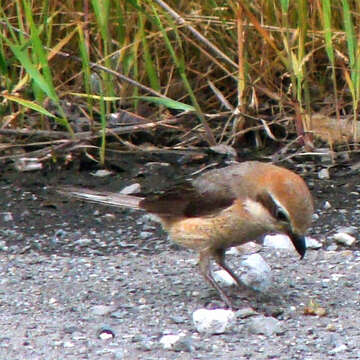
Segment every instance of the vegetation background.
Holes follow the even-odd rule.
[[[357,122],[360,91],[360,57],[359,46],[360,2],[353,0],[275,0],[202,0],[196,1],[164,0],[7,0],[0,3],[0,141],[3,151],[25,144],[27,151],[42,149],[42,156],[52,156],[54,149],[62,151],[70,146],[98,146],[98,157],[103,163],[106,148],[115,142],[119,148],[133,149],[145,141],[162,148],[182,148],[213,145],[221,143],[239,146],[250,138],[253,145],[263,148],[270,142],[304,145],[307,150],[313,149],[316,138],[324,140],[332,147],[337,143],[351,145],[357,142]]]

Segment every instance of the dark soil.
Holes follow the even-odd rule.
[[[2,196],[0,200],[0,307],[0,359],[313,359],[359,359],[360,339],[360,318],[359,295],[360,253],[359,242],[350,248],[341,247],[332,241],[331,236],[338,228],[352,226],[357,230],[360,225],[360,200],[359,174],[334,176],[332,180],[318,180],[316,168],[304,175],[315,198],[317,215],[309,234],[324,244],[320,250],[309,250],[304,260],[299,261],[295,254],[263,247],[260,253],[272,268],[274,281],[271,291],[265,295],[252,292],[242,294],[236,288],[227,290],[239,308],[251,307],[261,314],[275,317],[283,323],[283,334],[268,337],[249,333],[247,319],[237,319],[231,330],[221,335],[199,335],[192,324],[192,311],[202,307],[224,307],[217,295],[203,280],[197,271],[195,254],[171,244],[158,225],[142,213],[124,209],[117,209],[62,198],[52,188],[60,183],[94,187],[98,189],[117,190],[138,181],[145,189],[166,184],[181,173],[189,173],[192,169],[183,165],[178,171],[171,166],[140,164],[126,166],[124,171],[102,178],[91,176],[88,169],[49,169],[27,173],[20,173],[5,167],[0,177]],[[188,336],[192,346],[179,352],[164,350],[159,341],[164,334],[178,334],[182,332]],[[326,309],[326,316],[306,316],[303,310],[311,301]],[[240,269],[241,255],[228,255],[228,261],[234,269]]]

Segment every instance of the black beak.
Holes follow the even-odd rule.
[[[303,258],[306,252],[306,243],[305,238],[304,236],[300,236],[296,234],[292,233],[290,233],[288,234],[295,248],[299,254],[301,259]]]

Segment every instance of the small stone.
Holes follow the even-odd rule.
[[[249,331],[254,334],[261,334],[266,336],[270,336],[274,334],[278,335],[284,333],[284,330],[280,321],[272,317],[258,316],[251,318],[249,322]]]
[[[224,270],[218,270],[213,273],[213,276],[216,281],[220,283],[220,285],[227,287],[229,287],[236,284],[235,280],[234,280],[228,272]]]
[[[347,350],[347,346],[344,344],[342,344],[338,346],[332,350],[329,351],[329,354],[336,354],[340,352],[346,351]]]
[[[263,247],[259,244],[254,242],[248,242],[244,244],[236,247],[240,254],[244,255],[248,255],[253,254],[259,252],[262,248]]]
[[[331,331],[329,332],[334,332],[336,331],[336,327],[335,324],[331,323],[330,323],[326,326],[326,330]]]
[[[320,216],[316,213],[315,212],[312,216],[312,220],[315,222],[315,221],[319,220]]]
[[[185,323],[185,318],[183,316],[174,314],[175,315],[171,315],[170,318],[173,322],[173,323],[177,324],[181,324]]]
[[[104,315],[108,314],[114,310],[114,308],[113,306],[101,305],[94,305],[96,306],[92,306],[90,310],[93,315],[101,316]]]
[[[353,236],[347,233],[343,232],[339,232],[333,235],[333,239],[338,243],[348,246],[352,246],[356,241],[356,238]]]
[[[305,239],[306,243],[306,248],[309,249],[320,249],[322,246],[321,242],[315,239],[310,237],[306,237]]]
[[[325,201],[324,205],[323,206],[324,209],[327,210],[331,208],[332,207],[329,201]]]
[[[115,333],[111,328],[107,326],[102,326],[97,332],[97,337],[102,340],[106,340],[110,339],[115,338]]]
[[[15,166],[16,170],[23,172],[30,171],[39,170],[43,168],[43,164],[40,162],[38,162],[38,158],[27,158],[23,157],[25,158],[20,158],[16,159],[14,163],[14,168]]]
[[[253,254],[249,256],[248,256],[246,260],[242,261],[242,265],[243,265],[249,268],[255,270],[259,272],[270,272],[271,270],[270,266],[269,266],[260,254]]]
[[[7,251],[8,249],[8,248],[7,244],[5,240],[0,240],[0,251]]]
[[[161,345],[162,345],[165,350],[170,350],[178,352],[182,351],[187,352],[192,352],[194,349],[193,343],[191,337],[184,335],[186,334],[180,333],[182,334],[171,335],[171,334],[168,335],[164,335],[160,340]]]
[[[91,244],[92,240],[88,238],[81,238],[77,240],[73,243],[76,245],[83,246],[87,246]]]
[[[89,173],[93,176],[98,177],[105,177],[111,175],[112,173],[111,171],[104,169],[99,169],[99,170]]]
[[[71,348],[75,346],[74,343],[70,342],[71,341],[66,341],[66,343],[65,341],[63,345],[64,347],[65,348]]]
[[[333,252],[337,250],[338,248],[339,247],[335,244],[331,244],[325,249],[329,252]]]
[[[264,259],[262,258],[260,254],[252,254],[247,259],[242,262],[242,266],[243,265],[248,268],[248,271],[239,278],[243,283],[249,287],[253,288],[255,290],[262,292],[266,292],[270,286],[272,281],[271,276],[271,269]]]
[[[123,188],[120,192],[122,194],[128,195],[136,193],[139,193],[141,191],[141,187],[139,183],[135,183],[130,185],[129,185]]]
[[[106,219],[112,220],[116,218],[115,214],[111,213],[107,213],[102,216]]]
[[[238,248],[240,247],[232,247],[227,250],[226,251],[226,255],[239,255],[240,253],[239,249]]]
[[[217,144],[219,145],[214,145],[209,148],[216,153],[220,154],[227,155],[235,159],[237,157],[237,153],[235,149],[232,146],[223,144]]]
[[[318,172],[318,178],[321,179],[330,179],[330,177],[329,170],[326,168],[322,169]]]
[[[264,238],[264,243],[263,241],[264,246],[271,247],[277,249],[285,249],[293,251],[295,251],[295,249],[290,239],[287,235],[281,234],[277,234],[275,235],[266,235]]]
[[[232,325],[235,318],[235,314],[232,310],[218,309],[211,310],[205,309],[199,309],[193,312],[193,322],[197,331],[200,333],[213,334],[222,334]]]
[[[236,310],[236,317],[242,319],[244,319],[252,316],[257,315],[257,312],[253,309],[249,307],[241,309],[240,308],[237,312]]]
[[[3,215],[3,220],[4,222],[8,222],[13,221],[13,216],[11,212],[4,212]]]
[[[352,235],[356,235],[358,231],[358,229],[354,226],[343,226],[345,227],[341,227],[337,229],[337,233],[346,233]]]
[[[141,231],[139,235],[139,237],[143,240],[149,239],[153,234],[153,233],[146,231]]]

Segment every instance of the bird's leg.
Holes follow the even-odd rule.
[[[213,257],[217,264],[231,276],[239,287],[242,288],[246,287],[245,286],[244,284],[238,277],[232,269],[228,267],[228,266],[225,262],[225,250],[223,249],[216,249],[212,254]]]
[[[229,298],[222,289],[213,278],[210,267],[210,261],[211,257],[210,252],[206,251],[200,253],[199,262],[200,271],[203,276],[208,283],[214,288],[215,288],[221,298],[230,309],[234,309],[230,299]]]

